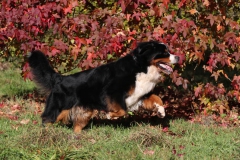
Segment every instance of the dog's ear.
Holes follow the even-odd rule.
[[[159,47],[159,42],[153,41],[148,41],[150,42],[145,42],[139,43],[137,47],[134,51],[134,55],[139,58],[143,60],[144,61],[150,61],[155,57],[157,53],[161,52],[161,49]]]
[[[143,42],[139,43],[136,49],[136,54],[135,52],[136,56],[138,55],[139,56],[144,55],[144,54],[146,51],[154,49],[154,42],[152,41],[148,42]]]

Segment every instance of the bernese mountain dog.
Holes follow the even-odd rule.
[[[73,126],[74,132],[79,133],[87,125],[90,119],[96,115],[98,111],[105,111],[107,114],[107,118],[114,119],[125,115],[129,111],[133,111],[138,110],[140,106],[144,109],[156,112],[160,118],[165,116],[165,111],[161,99],[156,95],[150,93],[160,80],[161,74],[170,74],[174,70],[168,65],[178,63],[180,57],[170,54],[166,45],[155,41],[139,43],[136,48],[127,55],[113,62],[102,65],[96,68],[83,71],[70,75],[65,76],[58,73],[51,67],[45,55],[41,51],[35,50],[29,54],[28,60],[34,80],[42,89],[48,93],[48,97],[46,101],[46,105],[44,111],[41,116],[43,124],[58,122],[60,121],[65,124],[72,122]]]

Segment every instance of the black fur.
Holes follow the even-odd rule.
[[[131,87],[134,87],[137,73],[143,72],[147,73],[147,68],[155,57],[163,57],[166,52],[166,45],[156,42],[142,42],[130,54],[116,61],[97,67],[97,68],[84,71],[74,74],[66,76],[61,75],[57,73],[51,68],[47,59],[41,51],[33,51],[29,57],[29,63],[35,80],[45,91],[49,91],[49,95],[46,104],[45,109],[42,115],[43,123],[50,122],[55,122],[57,117],[62,110],[71,108],[74,106],[80,106],[85,108],[101,110],[107,111],[107,106],[106,97],[109,97],[111,101],[117,102],[124,110],[127,110],[125,100]]]

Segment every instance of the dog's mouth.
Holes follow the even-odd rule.
[[[168,65],[164,63],[157,63],[157,65],[161,72],[162,72],[169,75],[169,73],[170,75],[173,71],[172,67],[171,67]]]

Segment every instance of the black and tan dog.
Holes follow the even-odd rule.
[[[52,123],[60,121],[64,123],[73,122],[74,132],[80,132],[88,123],[91,118],[100,110],[106,111],[109,119],[120,117],[125,115],[129,111],[138,110],[140,106],[147,110],[156,110],[160,117],[164,117],[165,113],[161,99],[157,96],[153,94],[149,94],[159,81],[162,73],[171,74],[172,68],[167,64],[173,64],[179,62],[179,57],[169,53],[165,44],[154,41],[142,42],[129,54],[119,60],[100,66],[96,68],[83,71],[72,75],[64,76],[57,73],[53,70],[44,54],[40,51],[33,51],[29,56],[29,62],[34,79],[43,89],[49,93],[44,111],[42,114],[42,123]]]

